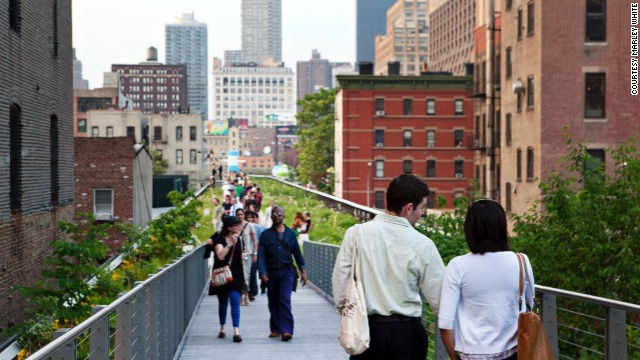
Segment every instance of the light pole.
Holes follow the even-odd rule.
[[[368,161],[367,166],[368,166],[367,173],[367,207],[370,207],[370,171],[372,163]]]

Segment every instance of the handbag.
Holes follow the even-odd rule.
[[[517,346],[518,356],[518,360],[553,360],[554,358],[552,349],[547,335],[545,331],[539,315],[532,311],[528,304],[526,304],[526,311],[519,314],[518,323],[518,341]],[[529,276],[525,258],[521,253],[517,253],[519,265],[519,309],[521,309],[523,298],[523,267],[528,280]]]
[[[345,352],[351,355],[357,355],[362,353],[369,348],[370,340],[368,317],[363,288],[359,278],[358,268],[356,264],[357,258],[357,247],[356,240],[357,236],[354,236],[353,241],[351,271],[351,275],[347,283],[345,294],[345,303],[342,309],[342,315],[340,324],[339,341]]]
[[[230,268],[237,243],[237,241],[234,245],[228,264],[220,268],[212,269],[211,274],[211,287],[217,287],[222,286],[233,282],[233,276]]]

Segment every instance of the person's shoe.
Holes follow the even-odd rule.
[[[224,333],[226,332],[220,331],[217,337],[221,339],[224,338],[225,338],[226,334]]]
[[[242,340],[242,339],[241,335],[237,334],[238,335],[234,335],[233,338],[233,342],[241,342]]]
[[[280,337],[280,334],[275,332],[271,332],[268,336],[270,338],[275,338]]]
[[[282,336],[282,341],[288,341],[292,339],[292,335],[288,333],[283,333]]]
[[[255,301],[255,297],[250,297],[250,301],[252,302]]]

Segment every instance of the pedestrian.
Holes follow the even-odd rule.
[[[240,296],[244,282],[244,275],[242,261],[244,254],[242,241],[239,241],[239,235],[242,221],[234,216],[228,216],[223,219],[222,229],[218,232],[215,232],[205,245],[205,258],[209,258],[211,253],[214,252],[214,258],[213,269],[217,269],[229,265],[233,278],[233,282],[217,287],[213,288],[213,292],[209,295],[217,295],[219,302],[218,312],[220,325],[220,329],[218,335],[221,339],[226,337],[225,328],[227,313],[227,308],[230,303],[231,307],[231,315],[234,329],[233,342],[242,342],[239,328],[240,320]]]
[[[265,210],[264,222],[263,225],[268,228],[270,228],[272,225],[272,212],[275,206],[275,201],[271,199],[269,207],[268,206]]]
[[[247,254],[243,259],[244,276],[245,282],[242,295],[241,303],[248,306],[251,300],[252,301],[256,299],[249,295],[250,275],[252,265],[257,262],[257,256],[258,244],[255,231],[254,230],[253,224],[245,219],[245,209],[236,209],[235,216],[242,221],[241,225],[242,229],[240,233],[240,238],[243,243],[245,251]]]
[[[465,239],[471,252],[454,258],[449,262],[443,281],[438,324],[446,350],[451,358],[468,359],[517,359],[517,347],[518,313],[526,310],[526,305],[533,308],[533,297],[534,281],[532,269],[527,257],[523,256],[527,272],[523,271],[523,293],[525,300],[518,307],[520,265],[517,255],[509,250],[506,213],[500,204],[492,200],[483,199],[473,202],[468,208],[464,226]]]
[[[212,222],[214,226],[214,231],[219,231],[221,227],[221,223],[222,217],[224,213],[224,209],[221,203],[220,202],[219,198],[215,197],[214,196],[213,202],[214,208],[213,213],[213,217]]]
[[[219,180],[222,180],[223,178],[223,167],[221,163],[218,168],[218,172]]]
[[[259,213],[255,211],[246,211],[245,217],[247,221],[251,222],[254,228],[255,234],[257,239],[259,239],[263,231],[267,229],[267,228],[260,224]],[[249,291],[250,300],[253,302],[258,293],[257,276],[257,262],[253,262],[251,266],[250,274]],[[260,288],[262,295],[266,294],[266,288],[267,286],[265,282],[261,281]],[[257,252],[258,247],[256,247]]]
[[[420,292],[424,295],[434,313],[438,315],[442,279],[446,268],[433,241],[413,228],[415,224],[424,214],[430,190],[425,182],[413,175],[402,175],[393,179],[387,188],[386,197],[387,207],[385,213],[377,215],[372,221],[350,227],[346,232],[335,263],[332,279],[334,302],[340,314],[345,304],[345,292],[351,269],[353,238],[357,244],[357,266],[364,292],[370,330],[370,345],[367,350],[351,359],[425,359],[427,355],[427,334],[421,318],[423,310]]]
[[[293,257],[300,272],[300,279],[302,286],[306,286],[307,278],[304,260],[294,232],[284,224],[285,213],[283,207],[275,206],[272,212],[273,226],[262,233],[260,238],[258,256],[258,269],[261,280],[267,283],[267,289],[268,305],[270,313],[270,338],[281,337],[282,341],[290,341],[294,333],[294,320],[291,307],[291,295],[294,285],[294,274],[296,270],[293,262]]]

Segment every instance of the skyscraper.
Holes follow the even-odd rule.
[[[207,25],[196,21],[193,13],[186,13],[180,18],[176,18],[173,24],[166,24],[165,40],[166,54],[165,64],[170,65],[186,64],[187,70],[187,102],[191,113],[201,113],[203,120],[207,118],[208,114],[208,107],[207,103],[208,93],[208,75],[207,71],[208,67],[207,63],[208,55],[207,47],[208,43],[207,38]]]
[[[73,53],[73,89],[88,89],[89,87],[88,80],[83,79],[83,66],[81,61],[76,58],[75,48],[72,49]]]
[[[305,95],[313,93],[317,91],[321,88],[331,88],[331,73],[332,67],[328,59],[322,59],[320,54],[316,49],[312,49],[312,58],[308,61],[297,61],[297,100],[302,99]]]
[[[243,62],[247,63],[251,62],[260,63],[263,57],[270,57],[276,62],[282,61],[282,11],[281,0],[243,0],[241,12],[242,30],[242,35],[241,44],[242,48]]]
[[[386,33],[386,20],[387,10],[397,1],[393,0],[356,0],[356,68],[359,62],[366,61],[374,63],[375,59],[375,39],[376,35],[381,35]]]

